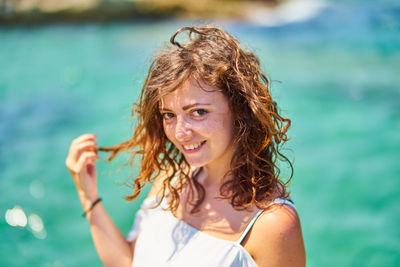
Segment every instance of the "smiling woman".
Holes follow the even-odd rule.
[[[229,166],[234,151],[233,146],[233,121],[227,98],[217,88],[209,86],[193,79],[189,79],[178,89],[162,98],[160,104],[160,112],[163,117],[163,123],[165,135],[183,155],[188,164],[194,168],[199,168],[206,165],[210,168],[217,166]]]
[[[141,156],[141,168],[137,177],[133,180],[134,190],[128,200],[135,200],[146,183],[153,183],[152,189],[136,216],[135,225],[125,240],[102,206],[97,191],[97,175],[95,165],[97,154],[96,136],[88,133],[72,141],[67,163],[77,187],[80,198],[91,227],[93,239],[100,257],[106,266],[305,266],[305,254],[299,218],[286,190],[287,181],[280,180],[277,160],[291,162],[280,153],[279,149],[287,140],[286,134],[291,121],[279,115],[277,105],[272,99],[267,78],[259,69],[259,60],[253,53],[244,51],[237,40],[220,28],[209,26],[181,28],[171,38],[171,45],[160,52],[151,65],[138,103],[133,110],[137,116],[138,122],[133,136],[129,141],[99,150],[111,152],[110,160],[120,153],[127,150],[132,152],[132,161],[137,156]],[[185,31],[189,33],[189,40],[184,43],[177,43],[176,36]]]

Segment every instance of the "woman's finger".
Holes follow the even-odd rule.
[[[85,164],[86,163],[88,159],[93,159],[94,161],[98,159],[98,157],[96,153],[92,151],[85,151],[87,152],[83,152],[79,158],[79,160],[77,161],[71,156],[67,157],[66,161],[66,165],[69,170],[70,170],[71,174],[76,174],[81,172],[83,164]]]
[[[96,140],[97,138],[97,136],[93,134],[83,134],[72,141],[72,145],[76,145],[82,142],[90,140]]]
[[[70,149],[70,154],[72,158],[76,161],[78,161],[80,156],[82,152],[87,151],[92,151],[97,153],[98,145],[93,141],[86,141],[76,145],[72,145]]]
[[[90,151],[86,151],[82,153],[77,163],[76,162],[75,171],[77,173],[79,173],[85,168],[90,159],[91,160],[95,161],[98,160],[98,155],[94,152]]]

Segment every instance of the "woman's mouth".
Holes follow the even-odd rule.
[[[206,141],[203,141],[201,142],[188,145],[182,145],[182,146],[184,150],[184,152],[189,153],[191,153],[199,151],[202,147]]]

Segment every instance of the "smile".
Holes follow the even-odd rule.
[[[199,150],[200,150],[200,149],[206,141],[204,141],[197,143],[188,145],[184,145],[182,146],[186,153],[187,152],[195,152]]]

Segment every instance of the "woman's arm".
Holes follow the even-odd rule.
[[[305,248],[299,218],[296,211],[288,205],[284,205],[276,204],[265,210],[255,224],[245,245],[245,247],[253,257],[259,267],[290,267],[302,267],[306,266]]]
[[[128,242],[112,220],[100,202],[86,215],[89,223],[92,236],[98,254],[104,265],[108,267],[113,266],[131,266],[133,257],[133,253],[134,241]],[[97,151],[96,136],[92,134],[85,134],[75,139],[71,144],[69,152],[66,161],[66,165],[71,174],[76,186],[79,198],[85,211],[89,209],[94,201],[98,198],[97,181],[96,160],[98,160]]]

